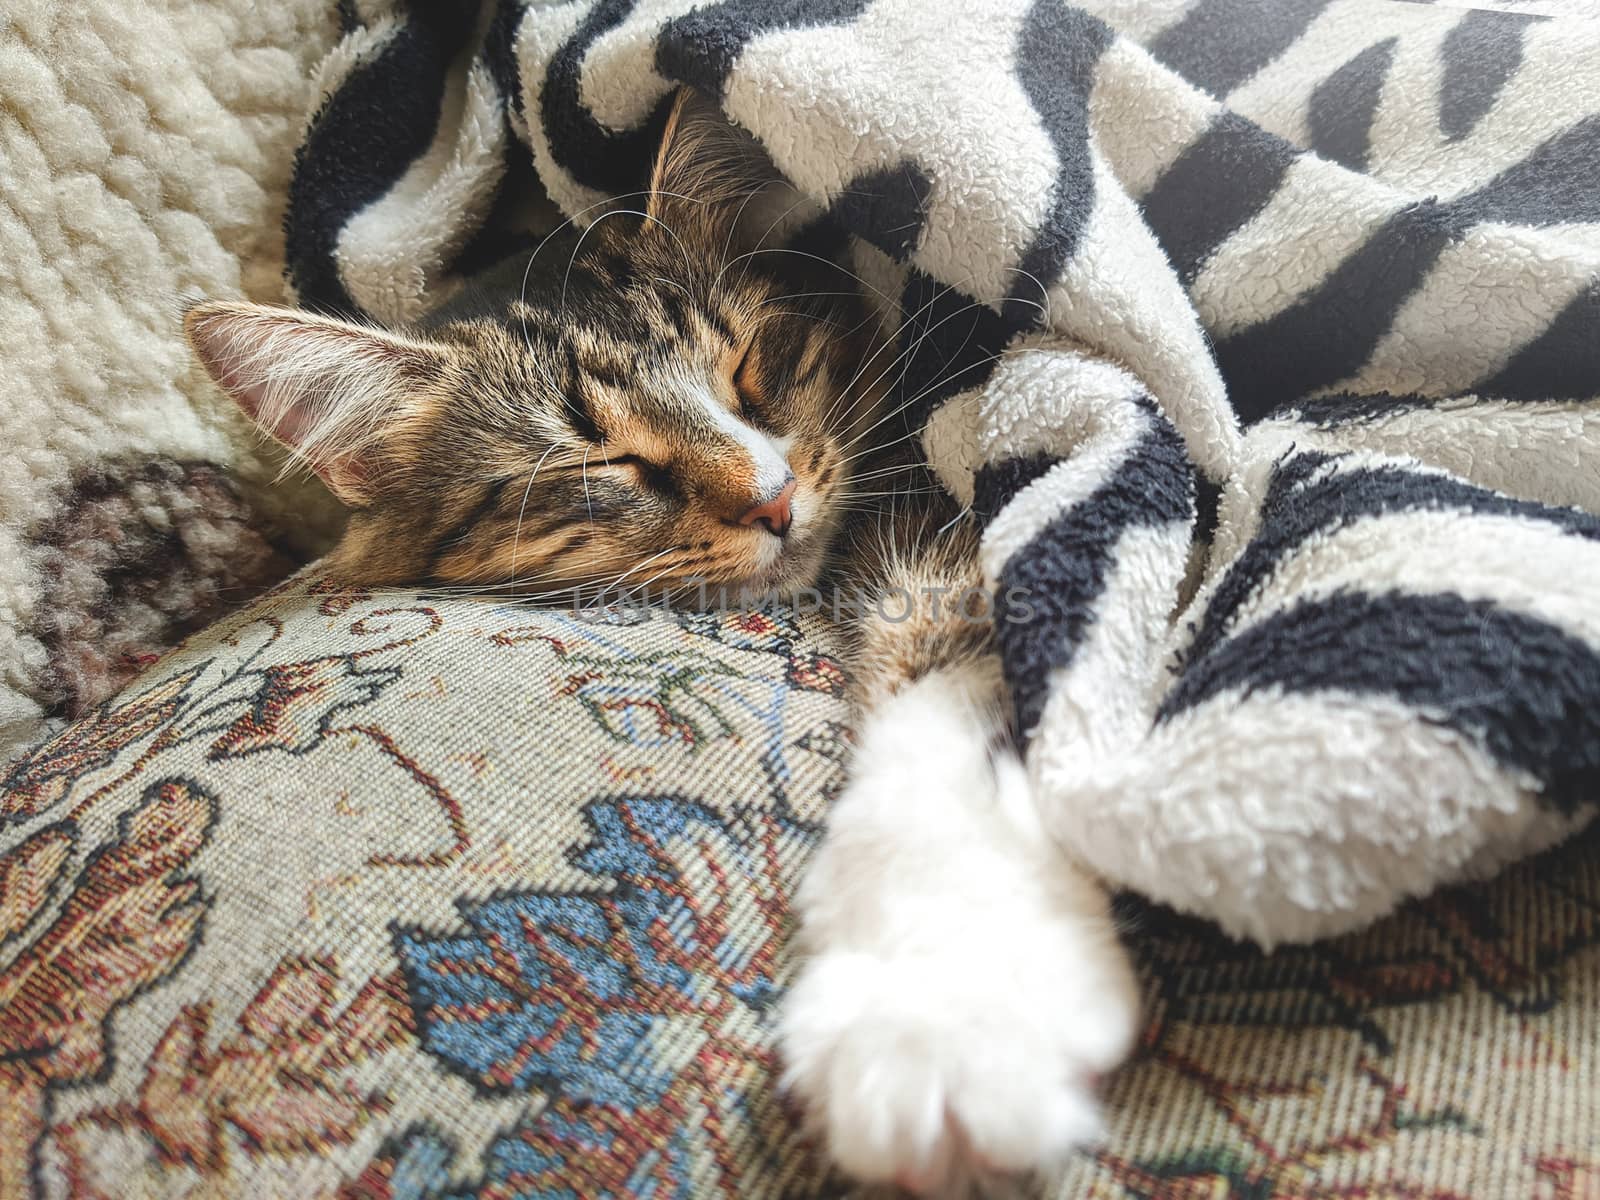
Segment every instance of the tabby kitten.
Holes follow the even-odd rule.
[[[319,475],[352,512],[327,570],[365,584],[428,582],[570,600],[575,588],[695,600],[703,580],[737,598],[809,586],[829,571],[852,587],[894,592],[895,605],[867,606],[853,631],[860,724],[853,774],[797,900],[805,960],[781,1016],[786,1083],[807,1106],[839,1164],[860,1178],[943,1192],[979,1174],[1044,1168],[1098,1134],[1095,1078],[1122,1059],[1134,1036],[1138,1005],[1101,888],[1048,844],[1005,727],[1004,694],[987,620],[949,599],[981,584],[974,533],[929,486],[891,396],[901,358],[863,297],[820,253],[766,245],[773,221],[754,213],[776,188],[770,166],[705,103],[684,91],[674,98],[643,207],[619,206],[541,249],[545,267],[511,261],[413,329],[385,330],[288,309],[238,303],[203,303],[187,313],[186,333],[209,373],[261,427]]]

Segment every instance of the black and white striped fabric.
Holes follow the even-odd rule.
[[[938,476],[982,524],[984,570],[1002,595],[1020,588],[1028,603],[998,612],[999,643],[1040,804],[1062,843],[1112,880],[1265,943],[1321,936],[1366,922],[1410,896],[1546,846],[1584,823],[1600,797],[1600,271],[1600,27],[1586,21],[1381,0],[583,0],[564,3],[354,3],[302,146],[287,224],[292,284],[302,302],[398,322],[419,317],[476,267],[518,246],[516,212],[532,170],[561,211],[583,223],[641,185],[661,102],[677,84],[694,84],[760,140],[795,188],[849,232],[859,272],[890,299],[906,358],[901,394]]]

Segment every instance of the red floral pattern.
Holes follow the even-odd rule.
[[[177,874],[197,854],[215,817],[215,800],[200,789],[179,779],[151,785],[141,806],[122,822],[121,836],[86,863],[57,918],[0,972],[0,1145],[0,1197],[29,1195],[29,1176],[44,1132],[49,1091],[61,1085],[91,1080],[108,1064],[108,1018],[129,997],[175,970],[195,936],[206,906],[196,880]],[[68,825],[43,830],[6,855],[0,876],[6,891],[0,900],[12,932],[19,932],[40,909],[51,882],[64,869],[75,831]]]

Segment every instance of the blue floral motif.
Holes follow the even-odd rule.
[[[599,881],[591,890],[515,892],[459,905],[465,930],[445,933],[397,927],[394,937],[422,1045],[445,1067],[491,1095],[547,1094],[548,1107],[500,1135],[486,1152],[482,1184],[463,1192],[422,1184],[405,1193],[409,1200],[457,1200],[486,1191],[497,1196],[693,1195],[694,1164],[714,1156],[705,1141],[722,1125],[752,1121],[726,1075],[728,1062],[747,1062],[775,988],[771,957],[788,899],[779,864],[796,860],[813,835],[772,810],[744,810],[727,817],[676,795],[596,799],[584,811],[594,836],[570,860]],[[415,1130],[389,1161],[410,1180],[430,1179],[446,1148],[427,1130]]]

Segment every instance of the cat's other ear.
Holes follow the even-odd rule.
[[[382,331],[297,310],[242,302],[204,302],[187,310],[184,321],[185,335],[210,376],[231,396],[258,427],[291,450],[295,459],[316,473],[342,502],[357,509],[371,504],[385,441],[420,383],[439,368],[438,353],[431,347]]]
[[[673,96],[650,180],[646,212],[681,236],[699,231],[724,237],[737,228],[761,230],[771,225],[770,215],[761,226],[762,216],[791,191],[754,138],[730,124],[717,107],[693,89],[682,87]]]

